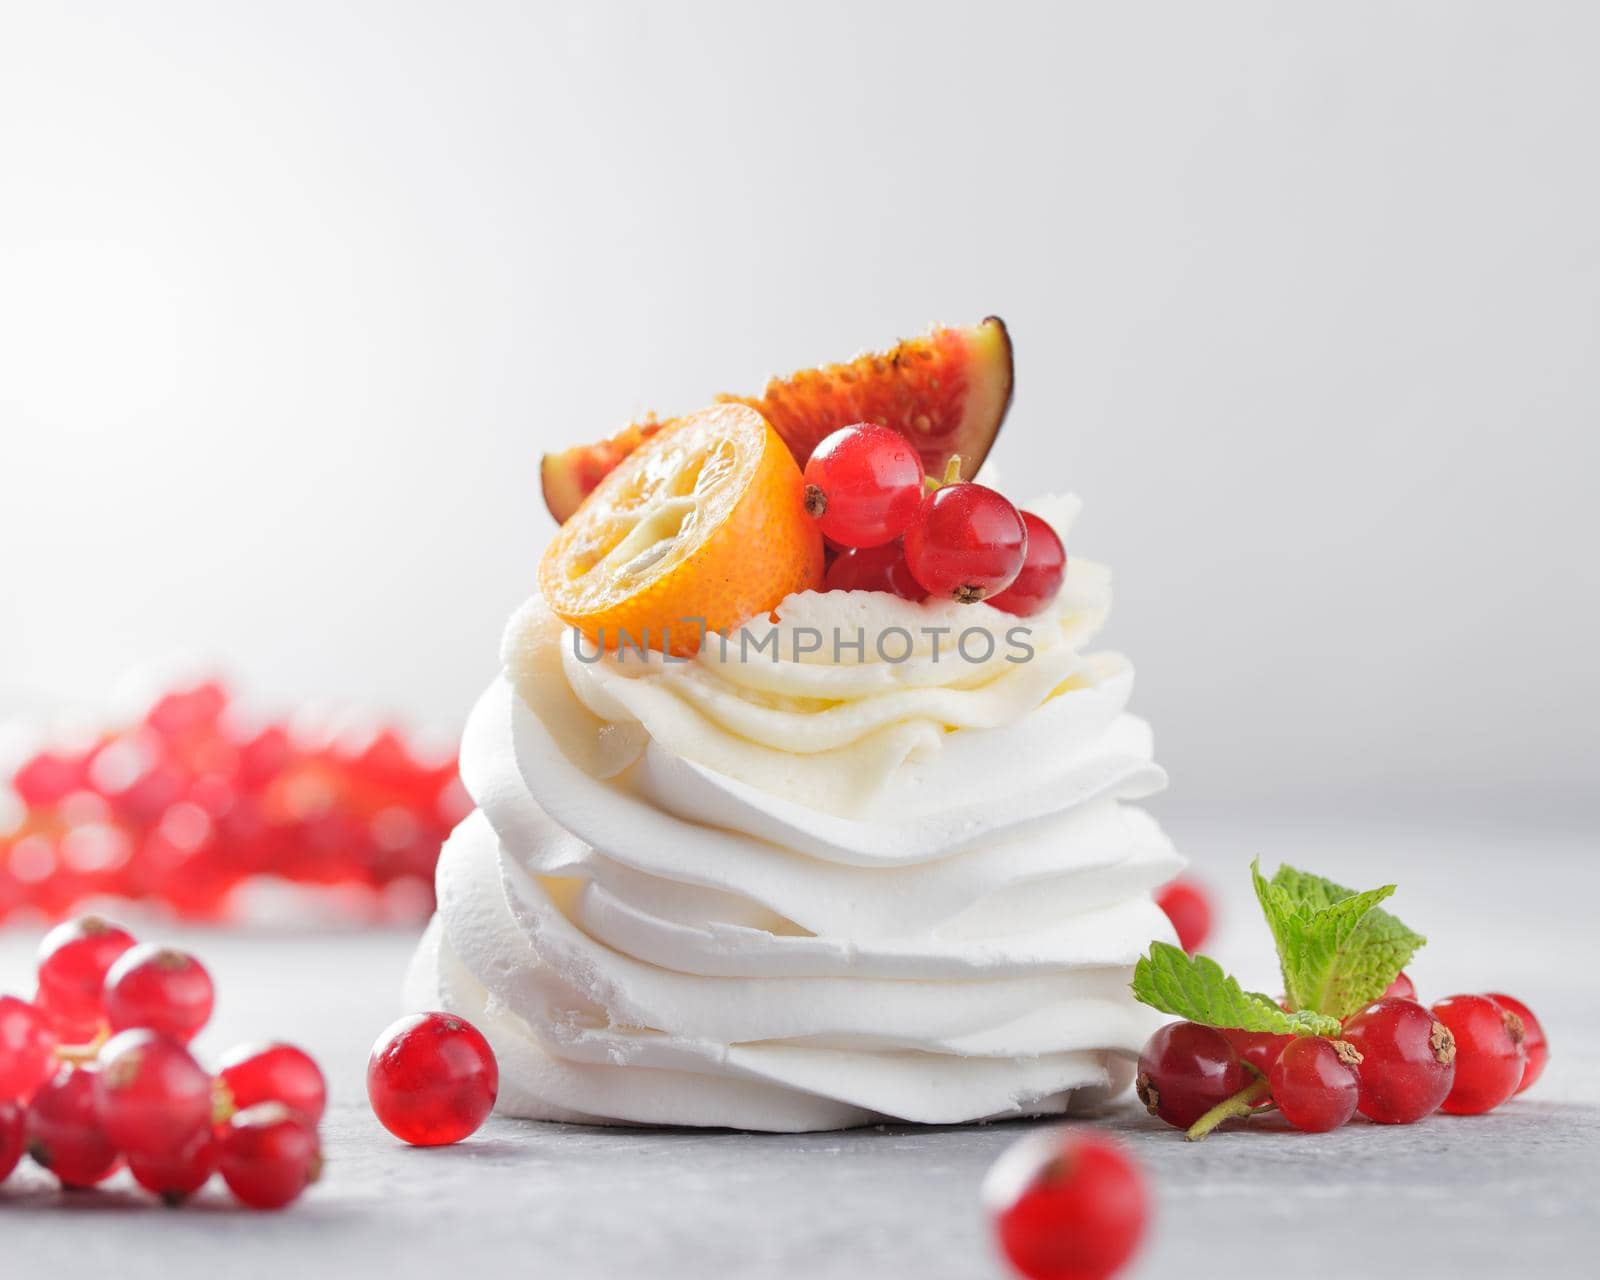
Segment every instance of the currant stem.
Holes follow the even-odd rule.
[[[92,1062],[97,1058],[100,1049],[110,1038],[109,1030],[103,1027],[93,1039],[86,1043],[74,1045],[63,1044],[56,1047],[55,1054],[59,1061],[80,1064]]]
[[[232,1090],[224,1080],[217,1078],[212,1084],[212,1126],[224,1126],[239,1110]]]
[[[1190,1127],[1185,1136],[1187,1141],[1200,1141],[1226,1120],[1249,1116],[1255,1109],[1255,1104],[1270,1096],[1270,1086],[1266,1078],[1260,1078],[1217,1105],[1203,1115]]]

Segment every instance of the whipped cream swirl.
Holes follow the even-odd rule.
[[[712,636],[692,661],[589,652],[535,599],[509,625],[502,673],[474,709],[462,744],[462,776],[478,807],[447,842],[438,870],[439,907],[407,976],[410,1005],[453,1009],[482,1028],[500,1056],[502,1112],[538,1119],[800,1131],[896,1120],[939,1124],[1092,1108],[1127,1086],[1133,1056],[1159,1018],[1130,997],[1131,966],[1153,938],[1172,940],[1171,926],[1149,896],[1181,863],[1150,817],[1127,803],[1163,787],[1146,724],[1124,712],[1133,672],[1123,657],[1082,651],[1110,609],[1109,574],[1074,558],[1061,596],[1045,614],[1022,620],[982,605],[914,604],[878,593],[799,593],[725,643]],[[1030,506],[1064,531],[1077,507],[1066,500]],[[887,661],[875,638],[894,631]]]

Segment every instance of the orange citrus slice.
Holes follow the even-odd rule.
[[[802,474],[788,448],[760,412],[741,404],[721,404],[667,424],[606,476],[559,531],[543,555],[539,570],[540,591],[554,613],[608,650],[635,643],[681,655],[696,651],[702,631],[733,627],[770,610],[790,593],[822,586],[823,547],[816,521],[805,511]]]

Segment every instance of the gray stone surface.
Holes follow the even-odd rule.
[[[206,933],[186,936],[217,972],[222,1004],[201,1048],[214,1054],[238,1039],[283,1035],[307,1043],[327,1065],[333,1091],[326,1181],[286,1215],[235,1212],[217,1190],[183,1213],[161,1210],[119,1177],[100,1193],[64,1195],[26,1162],[0,1194],[0,1276],[467,1276],[513,1274],[552,1280],[809,1277],[999,1277],[975,1194],[987,1164],[1029,1125],[942,1130],[871,1130],[793,1137],[714,1132],[580,1129],[495,1120],[467,1144],[434,1152],[405,1149],[384,1135],[362,1101],[365,1052],[397,1007],[396,985],[411,941],[401,935],[267,936]],[[1600,1241],[1594,1203],[1600,1188],[1600,1040],[1589,1026],[1595,1011],[1593,910],[1600,884],[1592,836],[1393,824],[1342,827],[1216,823],[1174,832],[1225,897],[1217,952],[1256,985],[1271,986],[1271,961],[1245,892],[1243,864],[1257,850],[1365,885],[1388,879],[1402,883],[1395,910],[1434,939],[1413,970],[1425,997],[1493,986],[1523,994],[1545,1019],[1556,1050],[1538,1090],[1489,1116],[1388,1129],[1359,1122],[1331,1135],[1239,1130],[1191,1146],[1132,1107],[1107,1120],[1137,1151],[1155,1186],[1156,1222],[1134,1274],[1141,1276],[1501,1276],[1590,1274]],[[0,932],[0,989],[24,985],[33,936]]]

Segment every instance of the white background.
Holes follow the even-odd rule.
[[[1131,653],[1175,788],[1165,810],[1573,816],[1596,782],[1597,465],[1600,460],[1600,7],[1582,4],[701,5],[0,3],[0,714],[100,703],[126,669],[183,652],[216,660],[267,703],[317,698],[397,711],[450,730],[492,671],[502,618],[529,590],[548,525],[536,484],[540,451],[601,435],[647,407],[670,412],[945,321],[1004,315],[1017,344],[1019,392],[997,456],[1015,494],[1070,487],[1088,502],[1071,550],[1114,565],[1121,594],[1108,641]]]

